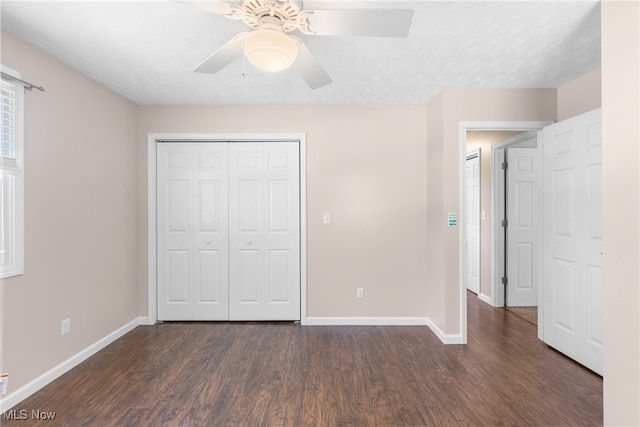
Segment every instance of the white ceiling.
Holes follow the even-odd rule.
[[[42,2],[1,0],[2,28],[29,42],[139,105],[206,104],[426,104],[444,88],[554,88],[600,66],[600,3],[592,0],[555,1],[346,1],[308,0],[303,3],[306,9],[373,8],[414,8],[415,14],[409,37],[400,39],[298,35],[333,78],[333,83],[313,91],[291,70],[276,74],[269,74],[253,68],[239,59],[216,75],[192,73],[191,69],[239,32],[246,31],[244,24],[176,2],[164,1],[46,1]]]

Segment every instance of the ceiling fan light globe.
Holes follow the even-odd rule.
[[[298,46],[295,40],[282,32],[271,30],[255,30],[246,35],[244,41],[244,53],[249,62],[261,70],[269,72],[276,72],[284,70],[291,66],[295,60],[298,54]]]

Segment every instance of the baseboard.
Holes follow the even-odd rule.
[[[413,325],[426,326],[430,322],[428,318],[412,317],[307,317],[306,321],[304,324],[308,326],[356,326],[360,325],[377,326],[415,326]]]
[[[369,326],[428,326],[434,334],[445,344],[464,344],[461,335],[456,335],[446,334],[442,331],[427,317],[308,317],[303,325],[312,326],[356,326],[360,325]]]
[[[480,293],[479,292],[478,297],[479,299],[484,302],[492,306],[493,306],[493,302],[492,298],[484,294]]]
[[[109,334],[95,343],[28,383],[15,391],[7,395],[0,400],[0,413],[12,408],[23,400],[81,363],[133,329],[138,326],[147,324],[147,317],[138,317],[127,324]]]
[[[429,319],[429,323],[427,325],[436,336],[440,339],[442,343],[447,344],[466,344],[461,335],[459,334],[453,335],[455,334],[447,334],[442,331],[438,326]]]
[[[143,325],[150,326],[155,325],[157,322],[151,320],[150,317],[139,317],[140,321],[139,325]]]

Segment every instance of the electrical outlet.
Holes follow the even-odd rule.
[[[357,288],[357,298],[359,299],[363,299],[364,297],[364,288]]]
[[[61,325],[61,337],[70,333],[70,318],[69,318],[62,320]]]

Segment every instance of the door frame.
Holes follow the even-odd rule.
[[[505,213],[504,195],[505,179],[501,164],[505,159],[505,149],[512,147],[530,138],[530,133],[526,132],[507,139],[492,146],[492,185],[491,189],[492,199],[492,267],[491,272],[492,294],[492,306],[497,307],[505,307],[505,299],[504,285],[501,283],[502,273],[505,269],[505,236],[501,221]],[[538,130],[537,141],[537,154],[539,165],[535,179],[542,180],[541,167],[541,136]],[[538,260],[540,261],[542,245],[537,244]],[[538,203],[537,210],[538,218],[541,214],[541,203]],[[541,293],[538,286],[538,307],[540,307]],[[540,280],[541,268],[541,263],[538,261],[538,277]],[[535,187],[539,190],[541,186],[539,181]]]
[[[157,185],[157,173],[156,169],[157,155],[157,144],[161,142],[272,142],[294,141],[299,143],[300,169],[300,276],[300,321],[303,325],[307,324],[307,217],[306,206],[307,202],[306,175],[306,133],[244,133],[240,134],[216,133],[149,133],[147,140],[147,239],[147,324],[152,325],[157,323]]]
[[[474,212],[478,219],[478,225],[481,229],[481,209],[482,197],[481,193],[482,179],[481,177],[482,167],[481,147],[466,153],[466,161],[468,161],[474,158],[478,158],[478,170],[479,194],[479,201],[478,208],[477,212]],[[478,251],[479,276],[478,281],[478,293],[477,295],[480,299],[481,295],[481,277],[482,269],[481,262],[480,251]],[[466,274],[462,277],[464,277],[465,284],[464,285],[465,289],[468,289],[468,284],[467,282],[468,274]],[[478,238],[480,249],[482,246],[482,237],[480,232]],[[466,240],[467,234],[466,236],[467,230],[465,225],[465,233],[464,237]],[[465,182],[465,193],[466,191],[466,181]],[[466,169],[466,162],[465,166]]]
[[[465,167],[466,157],[467,135],[467,131],[539,131],[544,127],[554,123],[554,121],[461,121],[459,124],[459,186],[459,198],[460,228],[458,237],[459,253],[459,264],[458,268],[459,280],[459,293],[460,344],[467,344],[467,298],[466,283],[464,279],[464,268],[466,260],[466,252],[464,249],[464,238],[466,235],[466,218],[464,218],[466,208],[465,193]],[[493,303],[493,294],[491,298],[483,299],[483,301]],[[492,249],[492,257],[494,256]]]

